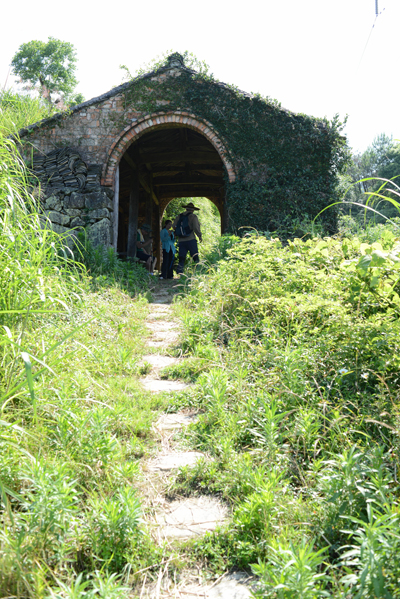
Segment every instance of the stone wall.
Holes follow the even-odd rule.
[[[34,150],[42,155],[47,155],[56,148],[68,147],[77,150],[85,163],[102,167],[106,161],[109,149],[127,123],[135,123],[142,115],[139,111],[124,108],[124,94],[112,90],[103,96],[107,99],[96,98],[72,110],[72,112],[61,113],[32,126],[20,133],[26,141],[29,141]],[[114,92],[113,97],[107,97]]]
[[[112,191],[107,188],[101,188],[97,191],[75,191],[70,188],[55,188],[47,187],[42,202],[43,214],[49,219],[53,230],[61,234],[68,234],[72,228],[76,233],[85,229],[88,237],[94,247],[102,246],[109,247],[113,244],[112,230],[113,212]]]
[[[50,221],[52,229],[66,238],[69,245],[73,246],[75,234],[85,229],[89,239],[95,247],[102,245],[109,248],[113,242],[112,234],[113,212],[113,192],[110,188],[102,187],[100,183],[100,167],[88,166],[77,151],[68,148],[61,150],[54,150],[47,155],[40,155],[34,158],[33,163],[35,172],[41,185],[40,201],[43,215],[43,219]]]

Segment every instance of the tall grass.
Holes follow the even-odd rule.
[[[144,453],[143,442],[149,435],[153,414],[163,403],[147,397],[135,381],[144,342],[142,322],[146,312],[146,300],[139,296],[134,300],[124,290],[134,293],[147,288],[145,271],[123,267],[112,253],[106,254],[85,247],[85,265],[78,262],[62,238],[45,225],[30,189],[30,180],[13,140],[0,136],[0,596],[43,598],[48,597],[123,597],[127,592],[121,578],[124,572],[135,571],[153,561],[156,549],[142,529],[140,500],[134,488],[141,477],[136,458]]]
[[[202,413],[188,435],[194,447],[210,453],[213,459],[181,473],[173,488],[182,493],[210,492],[222,494],[234,507],[232,526],[196,542],[193,551],[220,571],[227,567],[250,567],[262,578],[256,597],[399,597],[398,547],[400,536],[398,473],[400,338],[400,240],[391,224],[367,232],[371,239],[360,239],[354,235],[289,241],[287,245],[259,234],[233,241],[226,256],[204,274],[193,276],[181,307],[187,333],[180,349],[194,360],[210,356],[210,371],[199,376],[196,404]]]
[[[29,125],[48,117],[57,112],[57,108],[52,108],[40,98],[33,98],[28,95],[24,95],[8,90],[0,92],[0,134],[4,136],[16,133]]]

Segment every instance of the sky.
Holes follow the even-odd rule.
[[[52,0],[21,0],[13,2],[8,1],[2,9],[4,19],[0,41],[0,89],[12,87],[14,83],[9,67],[12,57],[21,44],[36,39],[46,41],[51,36],[74,44],[79,60],[77,74],[79,84],[76,91],[82,93],[87,100],[103,93],[122,82],[123,73],[119,67],[124,63],[132,72],[168,50],[182,52],[187,50],[206,62],[216,78],[244,90],[277,99],[284,107],[294,112],[332,119],[337,113],[342,121],[349,115],[344,131],[354,152],[363,152],[381,132],[400,140],[399,80],[400,46],[398,41],[400,21],[400,4],[397,0],[221,0],[204,0],[200,2],[171,0],[98,2],[71,0],[65,3],[57,3]],[[379,16],[374,15],[377,1]]]

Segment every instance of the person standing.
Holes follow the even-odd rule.
[[[137,232],[136,253],[136,257],[141,261],[146,263],[146,268],[150,274],[154,274],[154,270],[157,260],[158,259],[152,257],[152,244],[151,227],[147,224],[143,224],[138,228]]]
[[[201,210],[193,205],[192,201],[185,206],[183,206],[186,210],[175,218],[173,225],[177,237],[179,241],[179,264],[177,270],[178,274],[184,272],[185,261],[188,251],[196,264],[199,262],[198,248],[196,235],[200,242],[202,241],[202,235],[198,218],[194,211],[198,211]]]
[[[166,220],[160,234],[160,238],[162,243],[163,258],[160,279],[173,279],[173,267],[176,250],[174,242],[175,237],[172,228],[172,220]]]

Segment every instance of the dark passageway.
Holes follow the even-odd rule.
[[[159,235],[161,218],[167,204],[175,197],[207,197],[216,204],[222,217],[222,229],[224,229],[224,165],[216,149],[203,135],[187,127],[170,125],[166,128],[160,127],[145,134],[132,144],[122,157],[119,167],[119,209],[117,249],[120,255],[133,256],[138,224],[149,223],[152,227],[155,254],[159,256]]]

